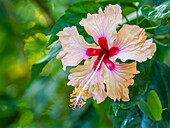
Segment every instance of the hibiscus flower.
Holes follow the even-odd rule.
[[[86,101],[86,99],[91,97],[99,103],[105,100],[106,97],[108,96],[115,101],[120,99],[123,101],[129,101],[129,93],[128,86],[134,84],[134,76],[140,72],[136,68],[136,61],[141,62],[151,59],[154,54],[156,50],[156,46],[151,39],[146,40],[145,31],[141,28],[135,25],[130,25],[124,24],[117,34],[116,27],[122,21],[121,8],[119,5],[109,5],[105,8],[104,13],[100,6],[98,14],[87,14],[87,18],[80,21],[80,25],[84,27],[87,33],[92,36],[97,45],[95,43],[89,44],[84,40],[83,36],[79,35],[76,26],[65,28],[57,34],[62,45],[63,49],[57,56],[58,60],[60,57],[63,65],[63,70],[66,70],[66,66],[74,66],[78,65],[81,61],[85,59],[84,65],[80,65],[75,68],[70,70],[69,80],[68,85],[72,85],[76,88],[70,96],[70,101],[72,102],[69,107],[73,107],[73,111],[77,105],[80,107],[84,105]],[[132,63],[120,63],[116,62],[117,57],[123,62],[127,60],[136,60]]]

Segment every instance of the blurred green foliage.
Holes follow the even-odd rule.
[[[135,128],[153,128],[157,127],[165,128],[170,127],[170,82],[169,78],[170,74],[170,42],[170,34],[169,13],[170,5],[168,0],[120,0],[116,1],[110,0],[39,0],[1,0],[0,3],[0,86],[0,128],[88,128]],[[152,38],[157,46],[157,50],[152,60],[149,60],[143,63],[138,63],[138,69],[141,73],[135,76],[135,84],[129,88],[131,101],[127,102],[114,102],[108,98],[103,102],[99,104],[91,99],[87,100],[87,104],[81,108],[74,111],[69,107],[69,96],[73,88],[66,85],[68,81],[68,77],[70,66],[65,73],[62,69],[61,61],[55,58],[58,53],[61,49],[60,43],[56,34],[65,27],[72,26],[77,26],[79,33],[84,36],[85,40],[92,44],[93,38],[89,36],[79,24],[80,19],[87,17],[87,13],[96,13],[99,7],[105,8],[109,4],[120,4],[124,15],[123,19],[124,23],[139,25],[140,27],[145,28],[159,26],[155,29],[146,30],[147,38]],[[119,25],[117,29],[121,29]]]

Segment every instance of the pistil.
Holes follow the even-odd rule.
[[[93,78],[98,70],[105,56],[105,54],[103,54],[96,68],[90,78],[83,87],[81,84],[74,92],[73,90],[73,92],[70,96],[70,102],[71,102],[73,103],[68,106],[73,107],[72,109],[75,110],[76,106],[79,105],[77,106],[81,107],[86,103],[86,99],[87,99],[86,95],[88,88],[88,86],[90,82]]]

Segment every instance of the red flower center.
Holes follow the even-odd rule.
[[[108,69],[110,70],[114,70],[115,66],[113,62],[112,61],[111,62],[109,58],[114,56],[118,54],[120,50],[119,49],[118,47],[114,47],[114,46],[109,49],[106,37],[102,36],[104,37],[100,37],[98,40],[98,43],[101,48],[100,49],[94,48],[88,48],[86,52],[86,55],[91,56],[98,56],[96,61],[94,63],[93,69],[95,70],[100,60],[104,53],[105,56],[102,62],[104,62]],[[98,70],[100,70],[101,66],[101,64],[99,68]]]
[[[101,37],[98,39],[98,43],[100,47],[104,50],[108,51],[109,50],[107,42],[107,39],[105,37]]]

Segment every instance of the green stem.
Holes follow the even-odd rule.
[[[138,10],[136,10],[137,18],[136,23],[138,24],[139,23],[139,19]]]
[[[164,44],[155,39],[152,38],[154,40],[152,41],[162,46],[166,47],[167,45],[168,44]],[[148,34],[147,36],[149,38],[151,38]]]
[[[126,16],[127,15],[124,15],[123,11],[122,13],[128,24],[130,24],[130,22]]]
[[[144,28],[145,30],[149,30],[158,28],[162,25],[160,23],[160,25],[152,27]]]
[[[138,22],[138,25],[142,23],[145,19],[146,18],[144,18],[139,21],[141,22]]]
[[[166,47],[167,45],[168,44],[164,44],[155,39],[152,38],[154,42],[162,46]]]
[[[163,110],[161,111],[168,110],[168,108],[163,108],[165,109],[161,109]]]
[[[122,27],[124,25],[118,24],[119,27]]]

